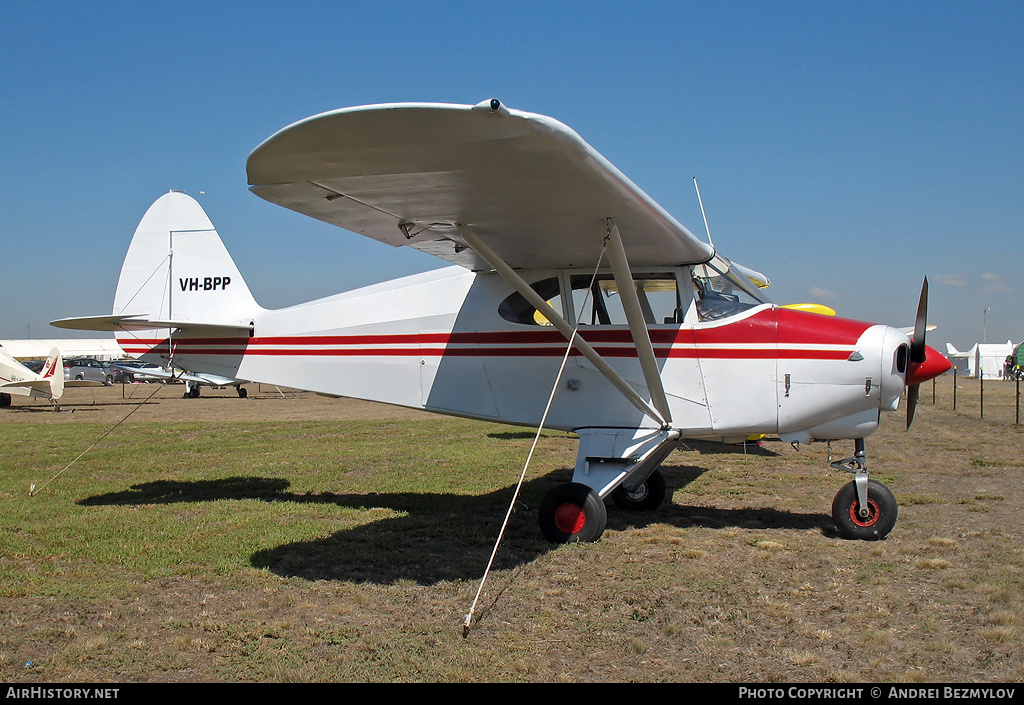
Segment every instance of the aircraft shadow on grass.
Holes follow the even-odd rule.
[[[168,504],[240,499],[330,505],[347,508],[398,513],[317,539],[290,543],[256,552],[250,558],[252,565],[285,577],[385,584],[406,581],[427,585],[443,581],[478,579],[486,566],[514,490],[510,487],[482,495],[422,493],[304,494],[288,492],[290,483],[282,478],[234,477],[191,482],[158,481],[134,485],[129,490],[90,497],[78,502],[83,506]],[[820,529],[825,535],[834,535],[834,524],[828,515],[789,512],[770,508],[719,509],[712,507],[679,505],[666,501],[657,511],[625,512],[609,502],[608,529],[623,530],[661,523],[679,527],[793,529]],[[525,482],[494,562],[494,570],[514,569],[557,547],[543,539],[538,529],[536,513],[542,497],[553,484],[570,478],[570,468]],[[683,488],[708,470],[704,468],[680,465],[664,467],[668,493]]]

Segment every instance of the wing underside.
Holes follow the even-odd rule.
[[[410,246],[472,270],[491,269],[463,241],[456,225],[468,226],[513,268],[553,268],[593,265],[601,246],[607,217],[615,220],[632,266],[703,263],[714,255],[711,247],[698,239],[564,124],[548,117],[507,109],[493,101],[479,105],[397,104],[350,108],[314,116],[284,129],[256,148],[247,161],[250,189],[264,199],[340,227],[395,246]]]

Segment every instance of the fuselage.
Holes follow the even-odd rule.
[[[0,348],[0,405],[7,407],[10,403],[10,395],[24,396],[33,398],[58,399],[62,395],[64,387],[64,373],[59,351],[54,348],[38,374],[16,360],[4,348]]]
[[[567,340],[495,273],[476,273],[454,266],[287,308],[253,312],[251,337],[173,336],[175,365],[234,378],[519,425],[538,425],[567,350]],[[741,439],[756,432],[778,434],[798,440],[817,438],[862,438],[877,428],[880,410],[896,409],[906,381],[907,334],[890,327],[794,310],[755,301],[740,304],[727,296],[727,306],[711,312],[695,281],[693,267],[677,267],[635,273],[671,413],[671,425],[690,437]],[[607,276],[593,283],[590,273],[563,270],[522,272],[537,292],[579,326],[579,332],[639,394],[649,398],[630,330],[615,310],[616,293]],[[548,427],[569,430],[591,427],[638,428],[657,426],[624,397],[584,356],[570,351],[547,421]],[[168,337],[127,338],[118,337],[125,351],[162,364],[167,362]]]

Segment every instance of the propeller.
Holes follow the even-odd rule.
[[[925,341],[927,322],[927,308],[928,286],[927,276],[925,277],[922,288],[915,324],[914,332],[910,348],[908,372],[925,362],[927,355]],[[920,383],[908,385],[907,420],[907,430],[911,426],[919,396]]]

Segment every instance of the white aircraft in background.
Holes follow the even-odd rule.
[[[58,401],[63,394],[65,385],[63,361],[59,349],[53,348],[38,374],[12,357],[4,347],[0,346],[0,407],[5,408],[12,406],[12,395],[49,399],[52,402],[55,410],[59,410]]]
[[[691,233],[564,124],[547,117],[508,109],[495,99],[477,105],[397,104],[346,108],[300,121],[271,136],[248,157],[247,172],[252,192],[272,202],[395,246],[411,246],[456,265],[275,311],[259,307],[200,205],[183,193],[168,192],[147,211],[134,235],[120,275],[111,315],[55,321],[57,327],[118,331],[118,342],[142,359],[235,378],[499,422],[572,431],[581,439],[572,481],[551,490],[539,508],[539,523],[552,542],[598,540],[607,524],[606,498],[629,510],[656,508],[667,494],[659,465],[684,438],[741,441],[755,434],[775,434],[787,442],[853,439],[854,456],[831,465],[855,476],[836,496],[831,510],[841,535],[880,540],[894,527],[898,509],[891,491],[868,476],[864,438],[877,429],[881,411],[894,411],[908,386],[908,427],[921,383],[947,370],[950,363],[925,344],[927,279],[922,293],[914,332],[774,305],[758,289],[768,279],[733,263]]]
[[[236,388],[237,393],[240,398],[247,398],[247,390],[241,386],[244,382],[237,379],[199,372],[195,373],[182,370],[168,370],[156,367],[148,368],[140,368],[125,364],[114,363],[110,366],[131,374],[133,379],[155,379],[165,381],[178,381],[186,384],[186,390],[184,396],[188,398],[199,398],[201,386],[227,387],[232,386]]]

